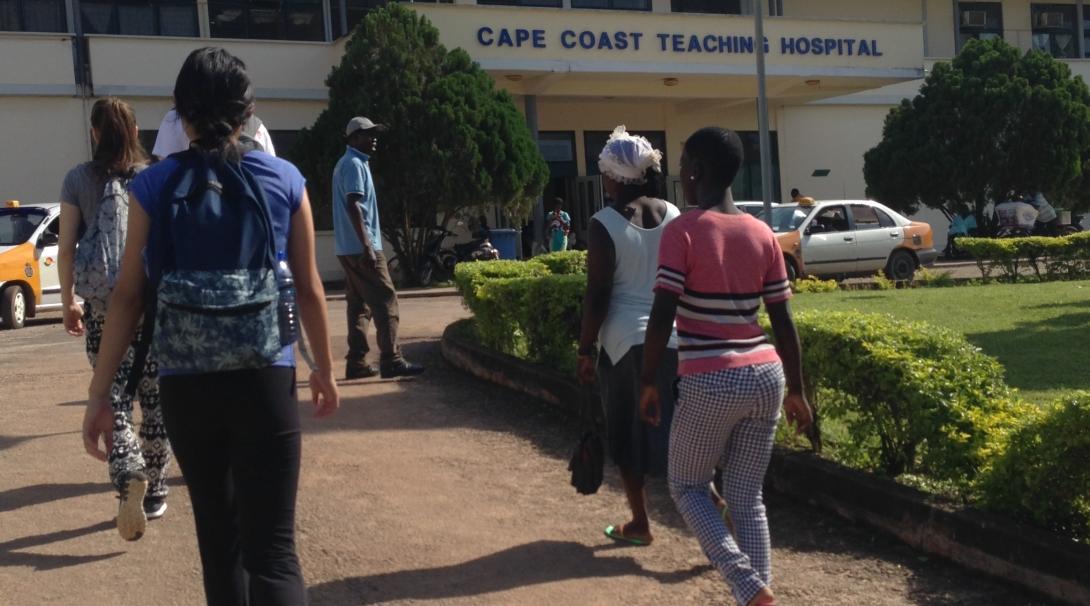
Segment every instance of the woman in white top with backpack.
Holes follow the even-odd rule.
[[[120,99],[109,97],[96,101],[91,112],[91,134],[94,150],[93,159],[72,169],[65,178],[62,193],[59,269],[66,331],[73,336],[85,336],[87,354],[92,367],[96,367],[108,302],[118,277],[126,234],[129,182],[145,168],[147,160],[138,138],[137,124],[131,107]],[[137,392],[142,412],[139,430],[133,424],[133,393],[125,389],[134,359],[134,348],[130,346],[114,376],[111,394],[113,421],[109,452],[97,454],[98,458],[108,462],[109,476],[121,498],[117,522],[122,538],[136,540],[143,534],[144,520],[161,517],[167,511],[165,473],[172,454],[163,422],[158,379],[158,367],[154,356],[148,356]],[[84,300],[82,306],[75,301],[76,294]]]
[[[645,501],[645,477],[664,474],[672,406],[672,385],[677,369],[676,349],[664,357],[659,373],[663,402],[663,422],[656,428],[641,422],[638,409],[644,336],[654,297],[653,288],[657,272],[659,243],[665,225],[681,214],[676,206],[657,197],[662,155],[644,137],[628,135],[624,126],[617,127],[599,156],[599,166],[610,203],[592,217],[589,230],[588,274],[579,351],[579,378],[585,385],[599,380],[605,414],[608,449],[612,460],[618,465],[633,519],[625,524],[607,526],[604,534],[617,541],[642,546],[652,543]]]

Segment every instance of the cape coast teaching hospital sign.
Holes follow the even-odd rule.
[[[570,29],[559,30],[499,27],[484,25],[476,29],[476,43],[482,47],[493,49],[515,49],[538,50],[561,49],[575,51],[597,51],[638,52],[648,50],[659,53],[717,55],[752,54],[756,51],[754,36],[660,32],[620,31],[606,31]],[[781,36],[773,43],[766,37],[764,41],[765,53],[785,55],[859,57],[880,57],[884,55],[876,39],[845,37],[804,36]]]

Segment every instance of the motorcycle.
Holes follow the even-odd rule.
[[[454,268],[458,262],[499,259],[499,252],[492,245],[488,236],[477,237],[467,242],[444,248],[443,244],[447,238],[455,236],[453,232],[441,227],[436,226],[429,229],[425,247],[424,259],[419,270],[419,285],[428,286],[435,282],[447,281],[453,277]],[[407,268],[402,267],[401,259],[396,255],[388,261],[388,270],[396,287],[407,286],[409,277]]]

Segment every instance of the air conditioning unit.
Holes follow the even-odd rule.
[[[1043,28],[1060,28],[1066,26],[1066,20],[1064,12],[1052,11],[1050,12],[1042,12],[1037,15],[1037,26]]]
[[[987,16],[987,12],[982,10],[967,10],[962,12],[961,19],[963,26],[968,27],[982,28],[987,27],[988,21]]]

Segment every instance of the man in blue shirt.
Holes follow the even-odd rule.
[[[369,349],[366,336],[371,319],[375,320],[378,346],[381,354],[378,373],[384,378],[418,375],[424,371],[423,367],[406,361],[400,351],[397,334],[399,321],[398,300],[384,257],[377,199],[368,161],[377,148],[377,134],[386,128],[363,117],[355,117],[346,126],[347,150],[335,167],[333,178],[333,212],[336,254],[345,272],[349,350],[346,359],[346,379],[373,377],[377,371],[365,362]]]

